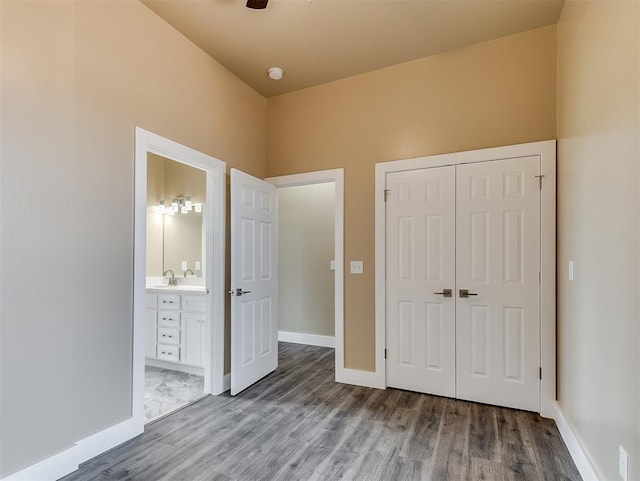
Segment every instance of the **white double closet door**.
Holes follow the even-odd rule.
[[[387,174],[386,183],[388,195],[386,206],[387,262],[386,308],[387,386],[533,411],[540,411],[540,283],[540,191],[539,187],[540,159],[534,156],[432,168]]]

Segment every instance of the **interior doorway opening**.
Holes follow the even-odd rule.
[[[204,383],[204,367],[207,363],[205,344],[206,327],[210,319],[204,309],[206,293],[205,278],[207,262],[206,255],[206,171],[153,153],[147,153],[147,217],[146,262],[145,363],[145,422],[154,421],[205,396]]]
[[[286,213],[280,210],[286,217],[279,230],[288,229],[284,239],[279,238],[280,250],[280,313],[285,316],[279,326],[279,337],[281,341],[301,343],[335,348],[335,364],[336,380],[340,381],[344,375],[344,174],[343,168],[268,178],[265,180],[279,188],[279,203],[284,203]],[[298,237],[323,237],[301,245],[294,245]],[[305,298],[309,289],[322,288],[322,293],[312,293],[311,299]],[[319,308],[320,314],[310,314],[309,309]],[[307,232],[299,233],[298,229],[315,230],[315,234]],[[315,248],[322,249],[322,252],[306,252]],[[309,316],[303,320],[296,319],[296,316]],[[323,204],[313,206],[314,199]],[[296,205],[299,201],[307,206],[307,210],[301,205]],[[330,225],[332,232],[326,235]],[[314,279],[316,273],[321,279]]]
[[[278,338],[282,341],[330,347],[335,346],[335,255],[335,182],[283,187],[278,190],[279,234],[278,238],[279,284],[279,297]]]

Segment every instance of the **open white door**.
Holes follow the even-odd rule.
[[[277,190],[275,186],[235,169],[231,170],[231,392],[234,396],[276,369],[278,361],[277,316],[278,285],[277,280]]]

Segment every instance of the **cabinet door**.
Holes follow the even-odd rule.
[[[202,343],[204,336],[204,322],[202,314],[194,313],[183,313],[183,347],[181,359],[181,363],[197,366],[202,366]]]
[[[146,309],[145,328],[145,356],[148,358],[156,358],[157,332],[157,311],[154,309]]]

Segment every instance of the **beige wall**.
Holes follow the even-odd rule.
[[[630,480],[640,479],[640,389],[639,256],[639,122],[640,82],[638,57],[640,50],[639,24],[640,14],[638,1],[606,2],[567,1],[558,24],[558,104],[557,108],[558,154],[558,396],[561,407],[602,479],[617,480],[618,445],[623,444],[630,456]],[[575,281],[569,281],[567,273],[569,260],[575,261]]]
[[[278,255],[279,267],[278,273],[279,281],[279,330],[301,333],[334,336],[335,319],[334,288],[334,271],[330,271],[330,261],[334,258],[335,236],[335,183],[325,183],[282,188],[278,189],[279,215]]]
[[[345,364],[349,369],[374,370],[374,165],[378,162],[555,138],[555,25],[484,43],[269,99],[267,114],[267,151],[268,175],[273,176],[340,167],[345,167],[345,264],[352,260],[364,260],[364,275],[345,275]]]
[[[4,1],[0,1],[0,135],[2,142],[0,149],[0,310],[0,478],[72,446],[75,441],[130,417],[132,312],[134,125],[141,127],[214,156],[256,176],[265,176],[265,100],[137,1]]]

